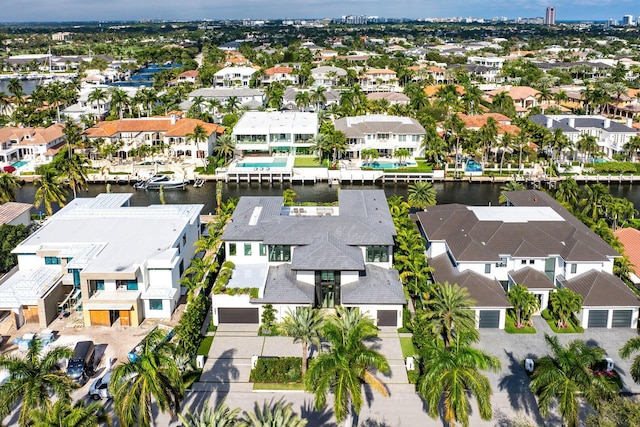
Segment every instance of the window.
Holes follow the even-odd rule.
[[[485,264],[485,274],[487,274],[491,273],[491,264]]]
[[[45,257],[45,264],[48,265],[60,265],[61,263],[61,259],[58,257]]]
[[[259,255],[262,256],[266,256],[267,252],[267,248],[265,244],[261,243],[259,245]]]
[[[185,246],[187,241],[186,237],[186,233],[184,234],[183,234],[182,238],[182,242],[183,246]]]
[[[576,274],[577,272],[577,264],[573,263],[575,264],[571,264],[571,272],[572,274]]]
[[[388,254],[388,246],[374,245],[376,246],[366,246],[366,262],[388,262],[389,259]]]
[[[116,288],[120,290],[126,289],[127,290],[138,290],[138,284],[137,279],[133,279],[131,280],[116,280]]]
[[[527,261],[528,260],[523,260],[525,259],[521,260],[521,264],[524,265],[526,265]]]
[[[252,254],[252,244],[250,243],[245,243],[244,246],[244,255],[247,256],[251,256]]]
[[[104,290],[104,280],[91,280],[89,281],[90,289],[96,290],[94,291]]]
[[[529,259],[529,264],[531,265],[535,264],[535,260],[531,259],[530,261]]]
[[[506,267],[507,263],[507,258],[505,257],[501,257],[500,261],[496,263],[496,267]]]
[[[291,260],[291,245],[271,245],[269,252],[269,261],[273,262],[276,261],[283,261],[287,262]]]
[[[149,306],[150,310],[163,310],[163,300],[159,299],[150,299],[149,302]]]
[[[179,266],[179,274],[181,277],[184,271],[184,260],[181,260]]]
[[[236,254],[236,244],[234,243],[229,243],[229,255],[231,256],[235,256]]]
[[[407,135],[398,135],[398,141],[401,142],[406,142],[406,139]]]

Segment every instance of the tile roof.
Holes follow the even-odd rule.
[[[293,69],[292,67],[273,67],[266,70],[265,71],[265,75],[284,74],[288,74],[292,73]]]
[[[555,286],[549,277],[543,272],[527,266],[518,270],[509,271],[508,274],[514,282],[530,289],[555,289]]]
[[[506,91],[513,100],[515,101],[531,97],[536,98],[540,92],[537,90],[527,86],[513,86],[509,88],[500,88],[486,92],[491,98],[498,94]]]
[[[629,260],[632,264],[631,269],[636,275],[640,277],[640,231],[632,228],[619,228],[614,233],[614,234],[624,246],[624,253],[627,255]]]
[[[159,132],[165,132],[165,136],[185,136],[193,132],[196,126],[199,125],[210,135],[215,132],[219,135],[223,133],[225,128],[219,125],[207,123],[203,121],[195,119],[183,118],[177,120],[173,124],[171,118],[163,117],[151,117],[153,118],[127,119],[101,122],[90,128],[85,131],[86,135],[92,138],[107,137],[111,137],[119,133]]]
[[[7,202],[0,205],[0,225],[9,223],[14,220],[25,212],[29,211],[34,206],[31,204],[22,203],[14,202]]]
[[[364,72],[365,75],[380,74],[385,74],[394,75],[398,74],[393,70],[389,69],[379,69],[371,68],[373,69],[369,69]]]
[[[190,71],[186,71],[178,75],[178,78],[182,77],[186,78],[193,77],[197,77],[199,73],[197,70],[188,70]]]
[[[342,304],[367,304],[384,305],[388,304],[399,305],[403,305],[407,302],[397,270],[384,268],[369,264],[366,267],[366,272],[364,276],[360,276],[358,280],[354,282],[346,284],[342,284],[340,290]]]
[[[284,303],[293,304],[312,304],[315,300],[315,289],[314,285],[302,282],[296,279],[296,273],[292,271],[290,264],[281,264],[281,265],[269,267],[263,297],[258,299],[252,299],[250,302],[278,304]]]
[[[19,145],[30,145],[47,144],[60,138],[64,137],[64,124],[54,124],[46,128],[38,127],[28,127],[24,128],[12,127],[8,127],[0,128],[0,142],[17,141]]]
[[[372,115],[349,117],[340,118],[335,121],[335,129],[344,132],[350,138],[361,137],[368,134],[375,134],[381,132],[399,134],[414,134],[423,135],[425,131],[421,124],[415,119],[407,117],[403,117],[373,114]]]
[[[357,246],[350,246],[341,241],[334,235],[327,232],[326,234],[319,236],[317,240],[307,245],[296,248],[292,255],[291,270],[305,270],[309,271],[324,270],[342,270],[363,271],[365,266],[362,252]]]
[[[428,97],[432,97],[436,95],[437,93],[441,88],[445,87],[445,85],[433,85],[429,86],[425,86],[423,90]],[[465,95],[466,91],[463,86],[459,85],[455,85],[456,91],[459,96]]]
[[[583,307],[636,307],[640,304],[640,300],[636,294],[618,277],[601,271],[592,270],[567,280],[561,277],[560,280],[563,286],[579,294],[583,297]]]

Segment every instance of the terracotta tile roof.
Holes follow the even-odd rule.
[[[524,86],[513,86],[508,89],[504,88],[501,88],[489,91],[487,93],[491,98],[500,93],[507,91],[509,95],[514,101],[524,99],[530,97],[536,98],[540,92],[537,90],[530,87]]]
[[[640,231],[632,228],[619,228],[614,233],[614,234],[624,246],[624,253],[628,256],[629,260],[633,265],[631,269],[636,275],[640,277]]]
[[[85,134],[91,138],[110,137],[118,133],[160,132],[164,132],[166,136],[184,136],[193,132],[194,128],[198,125],[202,126],[207,132],[209,136],[214,132],[220,135],[224,132],[225,128],[215,124],[211,124],[195,119],[178,119],[175,124],[171,123],[172,119],[169,117],[152,117],[154,118],[126,119],[103,122],[99,123],[95,126],[86,130]]]
[[[436,94],[440,89],[441,88],[445,86],[446,85],[434,85],[430,86],[426,86],[424,89],[425,94],[430,97],[432,97],[436,95]],[[459,85],[455,85],[457,93],[461,96],[465,94],[467,92],[466,91],[463,86]]]
[[[199,125],[206,130],[208,137],[215,132],[220,135],[224,132],[225,128],[217,125],[204,122],[196,119],[192,119],[186,118],[177,121],[175,125],[171,125],[165,134],[165,136],[185,136],[193,132],[196,126]]]
[[[178,78],[182,77],[186,78],[193,77],[197,77],[199,73],[197,70],[190,70],[182,73],[178,76]]]
[[[48,149],[45,153],[46,156],[53,156],[57,154],[65,145],[65,143],[63,142],[58,144]]]
[[[265,75],[269,75],[270,76],[276,74],[287,74],[292,73],[293,69],[292,67],[273,67],[266,70],[265,71]]]
[[[464,122],[466,127],[472,129],[479,129],[487,123],[489,117],[493,117],[498,123],[498,134],[503,134],[508,133],[514,135],[518,135],[521,131],[519,127],[511,124],[511,119],[499,113],[488,113],[479,115],[469,116],[463,113],[458,113],[459,118]]]
[[[364,74],[368,75],[375,74],[383,74],[396,75],[396,72],[390,69],[377,69],[373,68],[364,72]]]
[[[0,141],[4,142],[11,140],[15,140],[19,141],[17,144],[22,146],[46,144],[54,141],[64,136],[64,124],[55,124],[46,128],[38,127],[19,128],[13,127],[0,128]],[[24,138],[29,135],[29,139]]]

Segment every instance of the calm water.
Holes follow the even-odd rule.
[[[304,185],[244,183],[238,184],[230,183],[223,186],[223,199],[252,195],[272,196],[281,195],[284,189],[291,188],[298,194],[298,201],[307,201],[330,202],[337,200],[337,194],[338,186],[330,186],[326,183],[311,185]],[[446,183],[435,183],[438,204],[457,203],[473,205],[480,205],[497,204],[499,196],[501,184],[471,184],[463,182],[448,182]],[[165,190],[165,199],[168,204],[204,204],[203,214],[215,211],[215,183],[210,182],[199,188],[188,186],[186,190]],[[143,206],[160,203],[159,192],[155,191],[134,190],[131,186],[113,184],[110,189],[114,193],[133,192],[131,202],[132,206]],[[614,184],[609,187],[612,196],[628,198],[640,211],[640,185],[631,186]],[[408,186],[399,184],[386,186],[366,185],[342,185],[343,189],[384,189],[387,197],[396,194],[406,197]],[[34,199],[36,188],[33,184],[25,184],[17,193],[17,202],[32,203]],[[79,197],[92,197],[107,190],[105,185],[91,185],[88,191],[79,193]],[[39,213],[34,209],[33,213]]]
[[[26,95],[30,95],[34,91],[36,87],[39,83],[39,80],[21,80],[22,88]],[[0,80],[0,92],[3,92],[10,96],[10,92],[8,90],[8,85],[10,80],[6,79],[2,79],[4,80]]]

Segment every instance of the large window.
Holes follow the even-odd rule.
[[[244,246],[244,255],[247,256],[251,256],[252,254],[252,244],[250,243],[245,243]]]
[[[104,280],[90,280],[89,283],[90,289],[97,291],[101,291],[105,289],[104,282]]]
[[[316,297],[316,306],[324,308],[332,308],[340,304],[340,271],[315,271]]]
[[[271,245],[269,252],[269,261],[273,262],[278,261],[283,261],[287,262],[291,260],[291,245]]]
[[[159,299],[150,299],[149,302],[149,306],[150,310],[163,310],[163,300]]]
[[[116,285],[117,289],[122,290],[126,289],[127,290],[138,290],[138,284],[137,279],[132,279],[130,280],[118,280],[116,281]]]
[[[375,245],[373,246],[366,246],[366,262],[389,262],[388,246]]]
[[[571,272],[572,274],[576,274],[577,272],[577,264],[573,263],[572,265],[571,263]]]
[[[267,254],[267,247],[265,244],[261,243],[259,245],[259,255],[262,256],[266,256]]]
[[[57,257],[45,257],[45,264],[48,265],[60,265],[61,263],[61,258]]]

